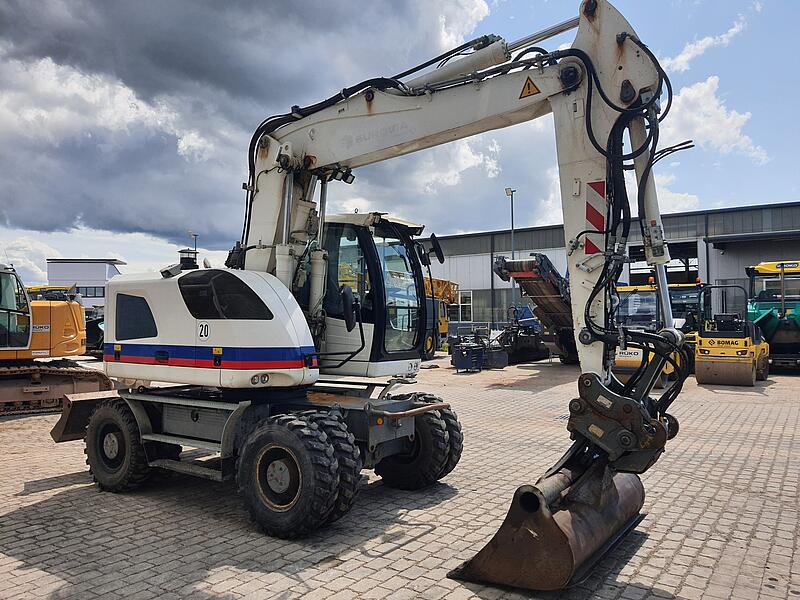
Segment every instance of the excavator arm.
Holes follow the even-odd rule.
[[[242,238],[229,255],[228,266],[272,272],[292,290],[303,258],[310,253],[311,283],[308,319],[319,319],[324,290],[313,282],[325,280],[313,269],[324,268],[325,255],[319,240],[325,219],[327,185],[332,181],[353,182],[355,168],[552,114],[555,129],[574,331],[582,372],[578,384],[578,397],[570,402],[568,427],[574,442],[567,454],[534,485],[519,488],[508,516],[493,542],[460,570],[460,577],[540,589],[556,589],[575,577],[581,564],[634,524],[645,495],[637,474],[648,470],[677,431],[677,422],[665,412],[680,390],[682,378],[656,400],[649,396],[657,377],[673,352],[681,352],[682,336],[670,323],[658,334],[627,331],[614,323],[615,284],[622,271],[631,226],[640,226],[647,262],[655,268],[664,315],[671,315],[664,265],[671,259],[664,237],[652,173],[653,162],[674,148],[657,151],[659,124],[669,110],[671,91],[665,72],[625,18],[606,0],[584,0],[576,18],[510,44],[498,36],[485,36],[401,74],[367,80],[312,106],[295,108],[260,123],[250,144],[246,215]],[[625,385],[615,379],[610,370],[617,344],[644,348],[642,366]],[[549,52],[533,45],[577,25],[577,33],[571,48]],[[636,171],[638,220],[632,218],[623,170]],[[543,553],[560,562],[557,569],[542,559]],[[429,65],[442,61],[442,68],[424,71]],[[628,135],[630,151],[625,150],[624,135]]]

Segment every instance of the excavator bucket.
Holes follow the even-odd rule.
[[[559,590],[584,579],[595,564],[644,518],[640,513],[644,500],[644,489],[638,475],[616,473],[603,462],[598,461],[573,481],[573,473],[566,469],[545,476],[535,486],[524,485],[517,489],[505,520],[490,542],[474,557],[450,573],[448,577],[472,582],[494,584],[541,591]]]
[[[756,379],[756,366],[754,362],[748,361],[723,360],[712,360],[696,361],[695,368],[695,375],[697,383],[702,384],[710,384],[740,386],[754,386]]]

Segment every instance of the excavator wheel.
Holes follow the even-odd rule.
[[[85,452],[93,479],[102,490],[114,492],[129,491],[139,486],[148,480],[152,473],[140,437],[140,432],[133,413],[124,401],[118,399],[104,400],[91,414],[86,431]]]
[[[325,433],[333,447],[338,465],[339,484],[336,493],[336,499],[325,523],[331,523],[337,520],[347,513],[354,503],[358,492],[361,480],[361,472],[363,464],[358,446],[353,435],[348,429],[341,417],[326,411],[306,411],[300,414],[316,425]]]
[[[453,471],[460,460],[463,449],[463,434],[461,425],[455,412],[450,409],[443,409],[439,411],[444,422],[448,433],[448,457],[442,471],[439,475],[439,479],[441,479]],[[416,399],[428,403],[439,403],[443,400],[436,396],[429,394],[418,394]]]
[[[431,411],[415,416],[415,434],[409,451],[403,454],[396,454],[382,459],[375,467],[375,471],[389,487],[406,490],[418,490],[431,485],[439,479],[447,466],[450,455],[449,435],[446,423],[440,411]]]
[[[269,535],[286,539],[296,538],[308,534],[325,524],[336,503],[339,484],[338,465],[334,448],[323,429],[304,416],[297,414],[284,414],[271,417],[249,435],[242,448],[238,463],[237,482],[239,490],[254,521]]]

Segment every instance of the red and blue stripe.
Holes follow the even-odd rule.
[[[214,354],[215,347],[153,344],[105,343],[103,361],[136,364],[244,370],[263,370],[303,368],[308,366],[307,359],[311,356],[311,368],[319,368],[315,347],[222,347],[221,353]],[[115,351],[115,346],[121,347],[119,351]],[[215,365],[215,358],[219,359]]]

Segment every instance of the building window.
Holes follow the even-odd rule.
[[[153,315],[145,298],[121,293],[116,296],[115,336],[117,340],[123,340],[156,337],[158,333]]]
[[[105,298],[105,291],[104,287],[96,286],[76,286],[76,292],[85,298]]]
[[[273,314],[259,297],[249,286],[236,276],[228,272],[210,269],[190,272],[180,278],[178,284],[183,299],[192,316],[198,319],[263,320],[273,319]]]
[[[472,322],[473,318],[472,313],[472,291],[459,291],[458,304],[451,304],[448,308],[448,317],[451,322]]]

